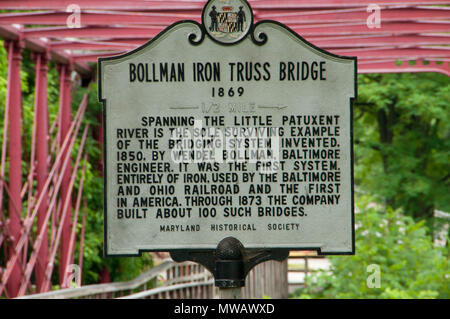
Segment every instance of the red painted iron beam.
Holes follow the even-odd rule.
[[[10,238],[9,256],[14,255],[15,251],[14,249],[18,242],[22,232],[22,224],[21,220],[22,208],[21,190],[22,184],[22,139],[21,135],[22,123],[22,102],[20,72],[22,57],[22,48],[19,41],[10,41],[6,43],[6,50],[8,54],[8,77],[6,103],[9,111],[8,118],[9,125],[8,127],[9,179],[9,199],[8,203],[9,221]],[[10,281],[6,284],[7,294],[10,297],[16,297],[19,292],[21,273],[20,265],[22,258],[18,257],[16,262],[12,264]]]
[[[339,55],[350,56],[356,56],[360,59],[410,59],[412,60],[422,58],[422,59],[433,58],[445,58],[450,57],[450,50],[440,49],[428,49],[424,48],[408,49],[398,49],[387,48],[383,49],[366,49],[362,50],[354,49],[340,49],[328,50],[331,52]],[[79,55],[74,55],[73,57],[75,61],[90,62],[97,62],[98,57],[105,57],[123,54],[127,51],[118,51],[114,52],[102,52]]]
[[[373,62],[369,61],[364,61],[364,63],[358,62],[358,73],[405,73],[428,72],[436,72],[445,74],[450,77],[450,70],[449,63],[438,63],[430,62],[427,64],[421,63],[421,61],[417,61],[414,65],[410,65],[408,62],[404,61],[401,65],[397,65],[395,61],[377,61]]]
[[[157,26],[135,27],[125,27],[97,27],[75,28],[72,29],[63,27],[35,28],[25,30],[24,33],[25,38],[39,38],[43,37],[54,38],[63,38],[68,37],[85,38],[126,37],[152,38],[153,37],[163,30],[163,27]]]
[[[44,236],[47,230],[47,225],[51,214],[56,203],[56,199],[58,195],[58,191],[62,181],[63,175],[59,175],[56,182],[54,186],[54,191],[52,195],[52,199],[50,201],[49,208],[46,213],[45,219],[44,219],[42,227],[38,229],[37,236],[35,240],[33,245],[33,249],[29,260],[26,266],[25,271],[22,278],[22,282],[20,290],[19,295],[24,295],[26,291],[26,287],[28,282],[29,282],[32,270],[35,267],[37,258],[37,252],[40,248],[42,244]],[[40,292],[48,291],[50,288],[48,285],[48,271],[49,267],[53,267],[55,258],[53,254],[49,257],[49,261],[45,267],[45,278],[42,289],[37,291]],[[66,154],[64,158],[61,169],[64,171],[67,167],[70,162],[71,155]],[[72,136],[70,141],[69,150],[72,150],[77,135]],[[75,132],[78,132],[81,123],[82,117],[78,116]],[[59,224],[59,228],[62,228],[63,224]],[[60,154],[64,153],[64,150],[62,149]],[[85,110],[85,106],[80,105],[80,109],[82,106]],[[81,143],[81,148],[79,151],[83,148]],[[81,114],[78,111],[77,115]],[[57,157],[60,157],[59,153]],[[65,142],[66,146],[68,144]]]
[[[43,201],[42,192],[35,202],[32,213],[24,220],[23,231],[22,231],[15,247],[12,255],[10,254],[8,262],[4,271],[1,276],[0,285],[0,295],[1,295],[10,278],[13,274],[16,263],[20,260],[20,254],[28,237],[29,237],[38,210]],[[86,108],[85,105],[81,104],[69,129],[71,135],[75,128],[75,135],[70,140],[68,135],[64,141],[61,150],[57,154],[48,178],[44,186],[45,190],[49,189],[50,184],[54,177],[57,169],[62,165],[62,170],[66,166],[70,157],[66,156],[63,160],[63,153],[67,146],[71,150],[75,141],[78,130]],[[34,244],[35,248],[35,253],[38,249],[41,241],[38,236]],[[55,185],[56,192],[59,188],[60,181]],[[47,218],[49,217],[51,210],[47,211]],[[59,181],[63,176],[58,176]],[[55,204],[55,201],[51,201],[51,203]],[[30,257],[29,265],[32,261]]]
[[[110,0],[106,1],[102,0],[78,0],[75,2],[72,0],[23,0],[19,1],[15,0],[4,0],[0,2],[0,9],[21,10],[64,10],[70,5],[75,3],[83,9],[116,10],[202,10],[205,1],[201,0],[183,1],[164,1]],[[248,0],[253,9],[300,9],[323,8],[338,8],[361,7],[366,7],[370,4],[374,3],[373,0],[361,0],[357,1],[347,0],[310,0],[306,1],[290,0],[279,1],[269,0]],[[422,5],[431,5],[438,4],[443,5],[448,4],[448,1],[442,0],[379,0],[375,3],[380,6],[407,5],[407,6]]]
[[[79,55],[74,55],[73,57],[74,61],[80,61],[86,63],[97,63],[99,57],[106,57],[118,55],[126,53],[128,51],[115,51],[113,52],[105,52],[91,53]]]
[[[432,58],[439,58],[450,57],[450,50],[440,49],[421,49],[394,49],[372,50],[347,50],[349,49],[341,50],[330,50],[330,52],[340,55],[349,56],[356,56],[360,59],[384,59],[388,58],[395,59],[411,59],[409,60]]]
[[[79,248],[79,252],[78,257],[79,255],[78,265],[80,269],[79,275],[76,283],[79,288],[81,286],[82,278],[83,265],[84,253],[85,230],[86,224],[86,214],[87,200],[85,196],[84,200],[84,204],[82,220],[81,232],[80,237]],[[86,161],[87,163],[87,158]]]
[[[48,63],[46,54],[37,54],[35,59],[36,63],[35,100],[36,124],[36,170],[37,192],[37,196],[40,196],[42,192],[43,202],[39,208],[37,219],[37,229],[39,230],[43,227],[45,218],[48,208],[48,193],[44,186],[49,174],[47,161],[48,153],[48,109],[47,86],[47,81]],[[38,261],[35,268],[36,286],[37,291],[41,291],[45,277],[45,269],[48,262],[48,231],[46,231],[43,236],[41,248],[39,249],[37,257]]]
[[[407,6],[448,4],[448,1],[441,1],[425,0],[421,1],[415,0],[404,1],[398,0],[381,0],[377,1],[369,0],[360,0],[356,1],[346,0],[311,0],[307,1],[291,0],[276,1],[272,0],[257,0],[253,1],[249,0],[253,9],[299,9],[322,8],[339,8],[362,7],[366,7],[372,4],[376,4],[381,7],[388,6],[396,6],[403,5]]]
[[[399,36],[359,36],[337,37],[306,37],[304,38],[319,47],[326,48],[362,47],[392,46],[402,47],[413,46],[436,45],[450,45],[450,36],[446,35],[439,36],[417,35],[403,35]]]
[[[141,45],[145,43],[150,40],[152,39],[150,38],[147,39],[143,38],[135,38],[129,37],[131,38],[106,38],[102,39],[86,40],[81,40],[79,41],[88,42],[93,42],[104,43],[102,42],[111,43],[121,44],[132,45]],[[59,43],[55,41],[51,43]],[[59,41],[62,42],[64,41]]]
[[[74,42],[66,41],[60,41],[56,42],[51,42],[50,46],[52,50],[131,50],[137,47],[139,44],[113,42],[91,41],[72,41]],[[145,43],[145,40],[140,40],[141,44]]]
[[[102,0],[78,0],[75,2],[72,0],[54,0],[50,1],[42,0],[20,0],[22,1],[12,0],[10,1],[6,0],[0,2],[0,9],[25,10],[46,10],[50,9],[55,10],[61,10],[65,11],[67,7],[73,4],[77,5],[82,9],[116,10],[156,10],[160,11],[165,10],[176,10],[180,9],[185,10],[202,10],[205,1],[141,1],[111,0],[106,1]]]
[[[0,38],[7,40],[14,40],[23,39],[23,34],[22,36],[21,31],[11,26],[0,26]],[[25,48],[29,49],[35,52],[43,53],[47,52],[48,42],[45,42],[40,39],[24,39]],[[92,70],[87,64],[81,63],[75,63],[74,67],[77,72],[83,77],[88,77],[92,75]],[[65,64],[71,63],[70,57],[65,54],[58,52],[50,52],[51,59],[58,63]]]
[[[85,176],[87,158],[87,154],[88,153],[84,152],[84,161],[82,169],[82,172],[79,184],[78,192],[75,205],[74,214],[75,214],[73,219],[70,237],[70,241],[68,251],[69,249],[69,256],[71,257],[66,260],[66,264],[64,266],[64,274],[65,276],[64,281],[64,285],[61,287],[70,288],[70,284],[69,280],[70,276],[69,271],[70,271],[69,266],[69,262],[73,263],[74,254],[75,250],[76,236],[76,232],[78,223],[78,219],[81,202],[81,200],[83,193],[84,180]],[[86,132],[87,134],[87,129]]]
[[[72,99],[71,90],[72,85],[71,76],[71,68],[67,65],[60,65],[59,71],[60,91],[60,101],[59,105],[60,111],[60,118],[59,139],[61,143],[65,140],[66,136],[69,136],[69,128],[72,122],[71,118],[72,116],[71,103]],[[70,256],[68,248],[70,243],[71,215],[72,206],[70,202],[66,205],[64,205],[60,216],[68,216],[64,220],[64,224],[60,225],[62,228],[61,245],[59,269],[59,274],[60,284],[63,284],[65,276],[64,272],[66,263],[67,263]],[[63,175],[60,192],[61,194],[61,198],[65,200],[70,199],[72,189],[70,186],[71,174],[71,165],[69,161],[67,169],[60,173]],[[69,150],[64,151],[69,153]],[[62,156],[69,156],[65,154]]]
[[[87,11],[80,13],[80,22],[81,26],[88,26],[92,25],[96,26],[109,25],[132,24],[143,24],[167,26],[175,22],[182,20],[195,20],[200,22],[200,13],[196,14],[158,13],[132,12],[113,12],[115,11],[101,12]],[[6,13],[0,14],[0,24],[13,24],[36,25],[57,25],[62,26],[67,24],[68,18],[74,13],[70,12],[64,12],[54,11],[52,12],[34,12],[12,13]]]
[[[282,13],[272,12],[264,12],[256,16],[258,20],[270,19],[283,23],[292,25],[295,24],[320,23],[345,23],[366,22],[368,18],[373,12],[367,12],[365,8],[359,8],[355,9],[333,10],[323,10],[299,12]],[[406,8],[384,9],[380,11],[382,22],[391,22],[414,21],[421,20],[440,19],[444,20],[450,18],[450,12],[448,8],[443,7],[441,8]]]
[[[375,28],[371,29],[365,24],[334,24],[312,25],[301,25],[291,26],[293,30],[302,36],[318,36],[325,35],[330,36],[334,35],[379,34],[397,34],[395,35],[434,32],[447,32],[450,28],[450,22],[441,22],[432,23],[382,23],[379,29]],[[63,38],[67,37],[84,38],[145,38],[149,39],[153,37],[164,29],[156,26],[136,27],[130,27],[96,27],[76,28],[72,29],[59,27],[35,28],[23,31],[25,38],[39,38],[43,37],[54,38]]]
[[[330,36],[335,35],[349,35],[362,34],[366,35],[373,34],[387,34],[392,35],[411,34],[433,32],[447,32],[450,28],[450,22],[444,22],[440,22],[432,23],[433,22],[422,23],[416,22],[418,23],[409,22],[411,23],[381,23],[380,28],[369,28],[365,23],[361,24],[326,24],[318,26],[312,25],[300,25],[292,26],[292,29],[300,35],[305,36],[326,35]]]
[[[421,35],[405,35],[403,36],[353,36],[331,37],[305,37],[305,39],[319,47],[327,49],[337,48],[378,47],[392,46],[401,47],[413,47],[429,45],[450,45],[450,35],[435,36]],[[110,50],[114,51],[123,50],[131,50],[146,43],[149,39],[108,39],[105,41],[59,41],[50,43],[50,47],[55,50]]]
[[[60,251],[63,252],[63,249],[66,249],[67,258],[70,258],[69,254],[71,229],[69,228],[68,238],[69,242],[64,239],[64,234],[66,225],[70,225],[71,214],[69,212],[71,205],[71,200],[70,195],[72,192],[82,154],[84,151],[84,146],[89,128],[89,124],[86,124],[83,133],[80,143],[80,147],[74,165],[74,169],[72,173],[69,177],[68,192],[69,195],[62,198],[64,201],[60,223],[56,236],[54,245],[51,252],[50,257],[51,260],[55,260],[59,244],[61,243]],[[72,261],[60,257],[59,275],[60,277],[60,286],[65,288],[65,280],[66,276],[65,271],[66,270],[65,265]],[[54,267],[54,263],[48,263],[46,271],[47,278],[45,284],[48,289],[51,282],[51,276]]]
[[[194,20],[200,23],[200,12],[195,14],[159,13],[129,12],[117,12],[111,11],[103,12],[88,11],[80,13],[80,26],[120,25],[118,24],[142,24],[167,26],[177,21],[184,20]],[[371,13],[367,13],[366,8],[358,8],[354,9],[334,10],[319,10],[313,11],[309,10],[300,12],[279,13],[275,10],[255,15],[255,20],[273,19],[282,23],[291,24],[328,23],[365,22]],[[51,11],[53,12],[38,12],[6,13],[0,14],[0,24],[57,25],[66,25],[68,19],[73,13],[69,12]],[[446,7],[436,8],[429,8],[404,8],[386,9],[382,10],[382,22],[388,22],[411,21],[433,19],[449,19],[450,11]]]

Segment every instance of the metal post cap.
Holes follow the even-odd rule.
[[[237,239],[233,237],[227,237],[222,240],[219,243],[216,249],[216,255],[218,259],[227,260],[242,260],[244,247],[242,243]]]
[[[227,237],[219,243],[216,249],[216,267],[215,286],[223,288],[230,288],[243,287],[245,284],[245,274],[243,258],[243,253],[244,247],[240,241],[233,237]]]

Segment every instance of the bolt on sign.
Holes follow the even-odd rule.
[[[180,249],[214,249],[223,238],[231,236],[241,241],[246,248],[315,249],[321,254],[354,254],[352,130],[352,102],[356,95],[356,58],[335,55],[316,47],[284,25],[274,21],[262,21],[254,24],[252,9],[245,0],[212,0],[206,3],[202,13],[202,24],[192,21],[181,21],[170,26],[141,47],[122,55],[99,59],[99,99],[103,103],[105,148],[104,203],[105,255],[138,255],[144,251],[166,251]]]

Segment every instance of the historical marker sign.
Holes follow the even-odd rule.
[[[352,134],[352,101],[356,94],[356,58],[337,56],[313,46],[284,25],[273,21],[264,21],[254,25],[250,6],[243,0],[212,0],[205,5],[201,25],[193,21],[182,21],[171,26],[143,46],[125,55],[99,59],[99,96],[104,106],[105,166],[105,249],[107,255],[137,255],[146,250],[201,249],[214,249],[223,237],[232,236],[240,240],[246,248],[270,248],[315,249],[324,254],[354,254]]]

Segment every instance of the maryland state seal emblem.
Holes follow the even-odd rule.
[[[205,6],[203,10],[202,19],[207,32],[212,39],[223,44],[233,44],[245,38],[252,25],[253,19],[252,11],[249,4],[244,0],[210,0]]]

